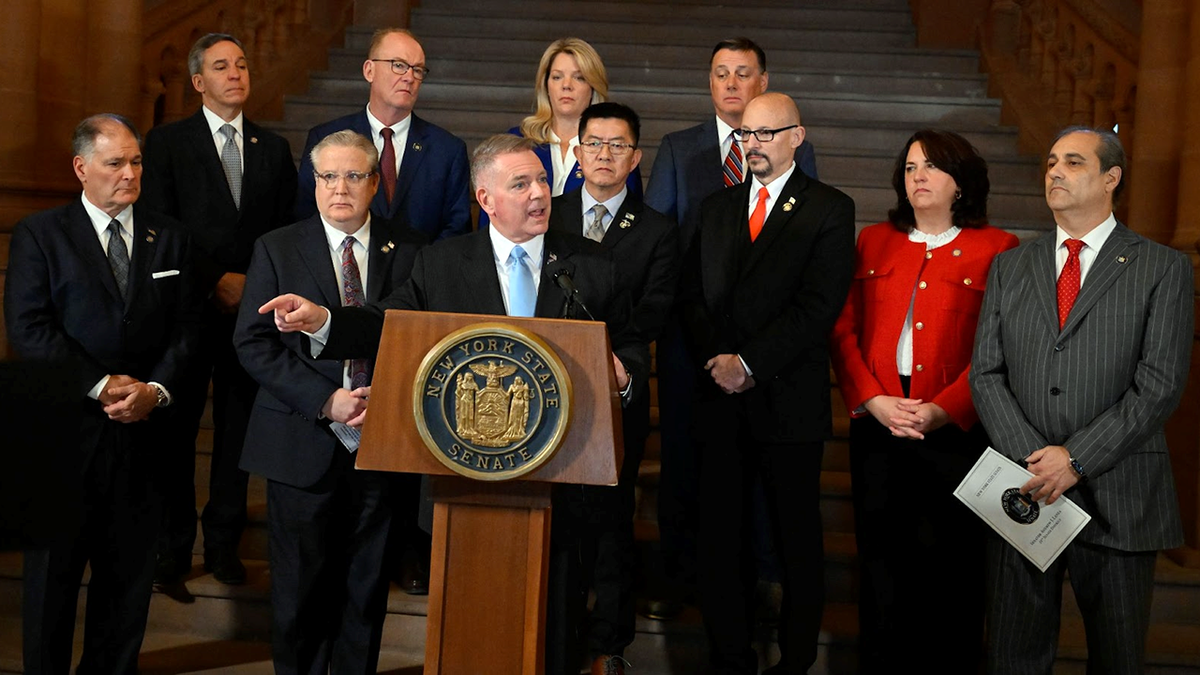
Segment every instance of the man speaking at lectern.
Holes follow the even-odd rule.
[[[337,359],[374,357],[379,344],[386,309],[422,310],[531,317],[586,319],[585,311],[608,325],[618,385],[624,398],[632,389],[630,384],[647,378],[649,355],[630,323],[628,294],[617,285],[611,259],[596,243],[571,233],[548,230],[551,199],[545,171],[529,140],[501,133],[482,142],[473,154],[471,172],[476,199],[492,221],[489,229],[442,241],[419,252],[409,281],[387,297],[362,307],[322,307],[296,294],[280,295],[260,307],[259,313],[274,312],[276,327],[282,332],[304,332],[312,337],[314,355]],[[566,304],[561,284],[570,280],[582,301]]]

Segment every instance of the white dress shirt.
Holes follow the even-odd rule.
[[[764,216],[764,224],[770,216],[778,201],[784,187],[796,169],[796,165],[793,159],[788,170],[773,180],[770,184],[765,186],[768,191],[769,199]],[[748,216],[753,214],[758,202],[759,191],[764,186],[757,177],[753,177],[747,210]]]
[[[579,139],[577,135],[568,142],[568,149],[564,156],[561,151],[561,139],[551,130],[549,136],[549,147],[552,165],[553,180],[552,187],[552,198],[563,194],[568,176],[576,163],[575,148],[579,146]]]
[[[393,131],[392,144],[395,155],[395,172],[398,177],[407,143],[407,139],[411,125],[412,117],[411,113],[403,119],[390,127]],[[368,104],[366,114],[371,132],[371,138],[381,158],[383,157],[383,138],[381,134],[382,130],[386,126],[372,114]]]
[[[226,135],[219,130],[228,123],[206,107],[202,105],[201,109],[209,127],[216,150],[218,158],[221,157],[226,141]],[[244,147],[243,143],[244,133],[244,114],[240,112],[232,121],[228,122],[236,131],[234,138],[242,168],[244,173]]]
[[[512,250],[517,244],[508,240],[499,233],[495,227],[488,228],[494,255],[494,260],[506,313],[508,313],[509,297],[508,259]],[[544,235],[538,235],[527,241],[519,244],[528,256],[526,262],[532,274],[535,293],[540,289],[540,273],[543,261]]]
[[[585,237],[589,225],[595,217],[591,210],[598,204],[603,204],[607,212],[602,220],[603,232],[607,233],[608,229],[615,217],[617,211],[624,202],[628,193],[628,187],[623,187],[618,194],[604,202],[600,202],[591,195],[585,185],[581,192],[582,212],[583,216],[582,233]]]
[[[1080,285],[1081,287],[1096,256],[1116,226],[1115,216],[1111,212],[1107,218],[1081,238],[1085,245],[1080,251],[1079,255],[1080,273]],[[1072,237],[1060,227],[1056,227],[1056,279],[1061,273],[1069,254],[1065,241]]]

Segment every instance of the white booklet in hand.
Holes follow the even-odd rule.
[[[1068,498],[1060,497],[1053,505],[1040,504],[1020,493],[1020,489],[1033,474],[989,446],[953,493],[958,498],[1043,572],[1048,568],[1092,518]]]

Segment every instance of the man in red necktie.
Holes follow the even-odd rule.
[[[758,659],[750,645],[755,621],[750,610],[754,581],[744,570],[753,570],[751,489],[762,477],[772,531],[783,568],[783,608],[779,629],[780,661],[768,673],[805,673],[815,660],[823,601],[823,565],[819,481],[823,443],[831,434],[828,336],[846,298],[854,266],[854,204],[848,196],[803,174],[793,156],[805,136],[798,110],[790,97],[772,92],[753,99],[745,109],[739,130],[749,180],[712,194],[701,206],[701,224],[683,275],[681,304],[697,375],[694,430],[701,447],[698,553],[700,603],[710,642],[713,673],[756,674]]]
[[[1092,515],[1092,520],[1045,574],[1036,569],[1012,547],[997,538],[988,543],[989,626],[988,673],[1051,672],[1055,657],[1064,574],[1067,570],[1088,630],[1088,671],[1135,674],[1142,671],[1157,551],[1184,543],[1163,426],[1180,399],[1187,376],[1192,338],[1192,267],[1186,255],[1146,239],[1117,222],[1112,207],[1122,188],[1126,157],[1117,136],[1109,130],[1072,127],[1060,134],[1046,159],[1045,196],[1057,224],[1056,231],[996,257],[987,282],[972,362],[971,384],[976,408],[997,450],[1027,465],[1033,476],[1020,490],[1049,505],[1065,495]]]

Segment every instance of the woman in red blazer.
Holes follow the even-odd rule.
[[[968,373],[977,320],[993,256],[1018,244],[1016,236],[986,225],[989,184],[986,163],[965,138],[951,132],[924,130],[913,135],[897,158],[892,181],[898,200],[887,221],[864,229],[858,239],[854,284],[833,333],[833,360],[841,391],[851,415],[850,447],[858,554],[861,567],[860,602],[860,673],[893,671],[897,663],[919,663],[934,658],[950,672],[977,673],[982,653],[985,526],[951,494],[989,442],[971,402]]]

